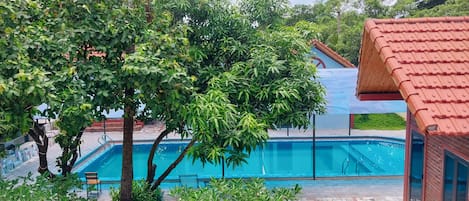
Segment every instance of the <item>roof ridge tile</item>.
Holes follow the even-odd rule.
[[[434,17],[414,18],[409,18],[389,19],[371,19],[369,20],[373,20],[375,24],[387,24],[392,23],[394,24],[399,23],[410,23],[408,22],[417,23],[426,23],[445,22],[462,22],[469,21],[469,17],[467,16],[445,16],[441,17]]]

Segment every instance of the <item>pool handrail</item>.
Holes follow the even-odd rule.
[[[109,142],[111,142],[112,145],[114,142],[114,141],[109,135],[105,134],[104,134],[98,138],[98,143],[101,145],[103,145]],[[101,141],[104,140],[104,142]],[[108,139],[109,137],[109,141]]]
[[[346,169],[348,168],[349,164],[350,161],[348,157],[346,157],[342,163],[342,174],[345,175],[346,173]]]

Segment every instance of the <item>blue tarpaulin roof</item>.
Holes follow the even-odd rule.
[[[389,113],[406,112],[407,107],[405,101],[401,100],[399,101],[359,101],[355,95],[356,91],[358,68],[347,68],[339,69],[335,69],[318,69],[319,79],[322,85],[326,88],[327,110],[326,114],[359,114],[382,113]]]

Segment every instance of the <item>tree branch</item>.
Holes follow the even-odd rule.
[[[149,156],[147,162],[147,177],[146,182],[149,184],[153,183],[154,178],[156,169],[156,165],[154,164],[153,163],[154,156],[158,146],[164,138],[165,137],[172,131],[167,128],[155,139],[155,140],[150,151]]]
[[[165,171],[157,180],[153,185],[152,184],[151,190],[155,190],[170,173],[182,160],[185,156],[190,147],[192,147],[195,143],[196,142],[195,138],[192,138],[192,139],[186,147],[181,153],[178,157]]]

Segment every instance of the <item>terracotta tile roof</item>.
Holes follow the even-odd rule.
[[[311,44],[328,56],[333,59],[340,64],[347,68],[355,68],[355,65],[353,64],[345,58],[340,55],[336,52],[323,43],[318,40],[315,39],[311,41]]]
[[[469,17],[440,17],[436,18],[390,19],[372,19],[366,20],[360,53],[359,77],[357,89],[358,96],[362,95],[399,92],[408,105],[409,109],[416,118],[419,128],[428,134],[445,135],[469,135]]]

